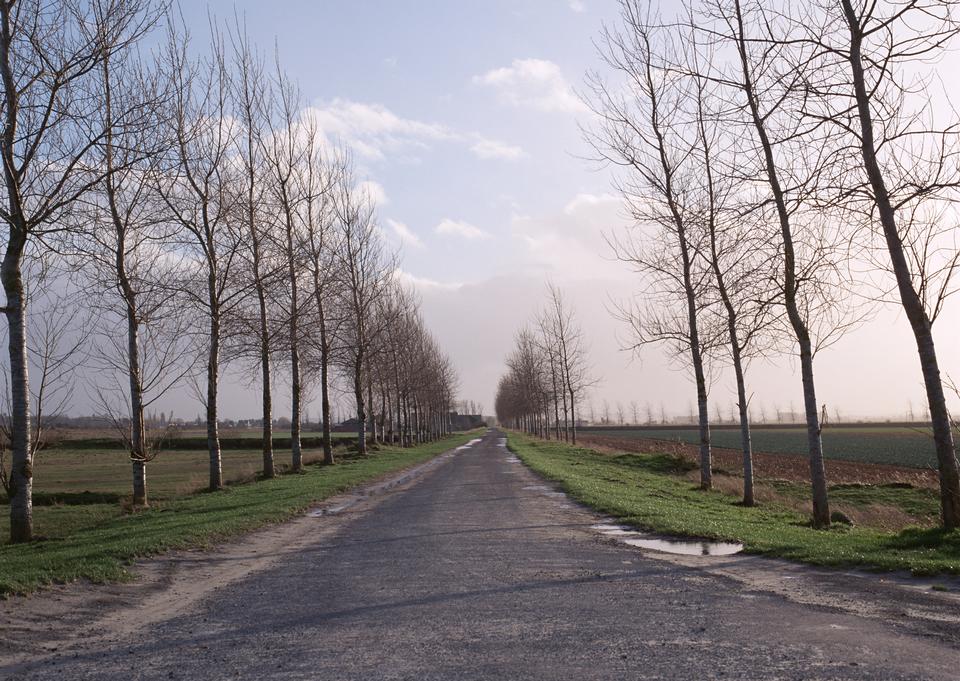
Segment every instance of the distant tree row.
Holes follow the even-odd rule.
[[[576,444],[578,409],[591,382],[582,332],[576,321],[572,310],[557,287],[551,284],[547,287],[548,303],[537,317],[534,325],[518,331],[514,349],[506,361],[508,371],[499,381],[495,403],[495,413],[500,423],[547,438],[554,437]]]
[[[164,2],[145,0],[5,0],[0,3],[0,145],[5,191],[0,210],[4,234],[0,275],[6,296],[9,356],[4,451],[7,455],[12,541],[31,540],[33,460],[42,440],[45,417],[69,406],[78,371],[93,376],[95,398],[123,435],[131,461],[134,505],[147,504],[146,465],[156,455],[166,426],[144,418],[149,407],[176,384],[191,384],[205,406],[210,489],[223,487],[218,427],[221,377],[225,364],[232,361],[262,387],[263,476],[274,476],[272,390],[280,373],[291,385],[292,470],[303,467],[300,432],[305,390],[319,389],[325,460],[332,464],[329,387],[337,375],[348,383],[356,408],[359,450],[365,453],[368,431],[374,440],[410,444],[445,434],[457,381],[450,363],[423,324],[415,297],[398,282],[396,259],[384,243],[373,198],[359,180],[348,153],[327,137],[280,64],[264,59],[238,19],[225,26],[212,19],[209,39],[197,49]]]
[[[634,219],[634,226],[609,237],[615,252],[640,273],[644,287],[618,309],[632,331],[636,349],[650,343],[666,344],[680,363],[692,371],[696,389],[702,488],[712,487],[708,390],[712,365],[729,365],[735,374],[743,450],[745,504],[754,503],[747,367],[751,359],[788,351],[799,359],[809,450],[814,526],[828,526],[830,518],[814,366],[815,354],[868,314],[873,303],[897,302],[915,337],[939,469],[943,527],[960,527],[960,476],[932,328],[953,288],[958,263],[956,202],[960,183],[960,119],[938,84],[937,61],[956,45],[958,3],[950,0],[806,0],[687,0],[676,13],[663,17],[644,0],[620,0],[620,22],[604,31],[598,47],[609,74],[590,76],[588,98],[597,120],[588,135],[600,158],[617,169],[616,184]]]

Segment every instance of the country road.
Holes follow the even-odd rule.
[[[229,583],[205,591],[191,604],[101,638],[99,627],[74,621],[72,639],[20,661],[0,657],[0,678],[21,679],[439,679],[955,679],[960,662],[959,606],[954,595],[933,593],[908,581],[817,570],[751,557],[669,557],[627,546],[590,528],[599,518],[552,491],[505,450],[501,433],[493,430],[408,484],[333,515],[296,520],[299,535],[280,559],[242,569]],[[175,602],[176,591],[157,591],[156,598]],[[230,568],[224,557],[208,575]],[[97,614],[100,622],[114,615],[110,606]]]

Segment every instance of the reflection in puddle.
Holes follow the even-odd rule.
[[[643,534],[626,526],[608,523],[600,523],[590,527],[607,536],[624,537],[623,543],[636,547],[675,554],[701,556],[726,556],[738,553],[743,549],[742,544],[731,542],[723,542],[696,540],[678,540],[647,537]]]
[[[469,448],[475,444],[481,442],[481,438],[473,439],[467,443],[456,448],[455,451],[459,451],[464,450]]]

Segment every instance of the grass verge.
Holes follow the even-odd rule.
[[[743,542],[746,552],[784,558],[818,565],[859,567],[883,570],[909,570],[916,574],[960,573],[960,531],[945,532],[939,529],[908,528],[896,533],[867,528],[834,524],[830,530],[813,530],[804,515],[792,509],[774,504],[751,508],[739,506],[736,497],[725,493],[700,491],[684,477],[687,467],[683,461],[664,454],[607,454],[554,442],[546,442],[510,432],[508,446],[523,462],[545,477],[558,482],[569,495],[597,510],[642,529],[665,534]],[[894,491],[886,487],[881,494],[888,496]],[[870,493],[862,488],[856,491],[862,496]]]
[[[59,506],[34,509],[52,517],[43,519],[43,526],[58,527],[57,536],[30,543],[0,546],[0,594],[28,593],[45,584],[87,579],[96,582],[117,581],[130,577],[126,568],[134,559],[174,549],[205,547],[220,541],[299,514],[321,500],[381,476],[425,461],[476,436],[478,430],[409,449],[384,447],[366,457],[353,459],[333,466],[310,465],[303,474],[289,474],[273,479],[231,486],[221,492],[196,494],[157,503],[148,510],[129,515],[117,515],[117,505]]]

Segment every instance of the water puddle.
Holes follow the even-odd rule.
[[[698,540],[667,539],[650,537],[641,532],[632,529],[626,526],[609,523],[599,523],[590,527],[606,536],[620,537],[622,542],[630,546],[674,554],[698,556],[726,556],[733,555],[742,551],[743,547],[741,543]]]
[[[513,456],[508,456],[506,459],[507,462],[510,463],[520,464],[521,462],[517,457]]]
[[[468,449],[481,441],[480,437],[475,439],[473,439],[467,443],[456,448],[454,451],[460,451]]]
[[[623,540],[626,544],[637,547],[680,555],[725,556],[733,555],[740,552],[743,547],[740,543],[724,542],[677,540],[629,538]]]
[[[556,491],[549,487],[544,485],[529,485],[524,487],[521,489],[528,491],[534,491],[549,497],[566,497],[565,493]]]
[[[357,503],[357,500],[351,500],[338,505],[325,507],[309,512],[307,517],[321,517],[340,513]]]

